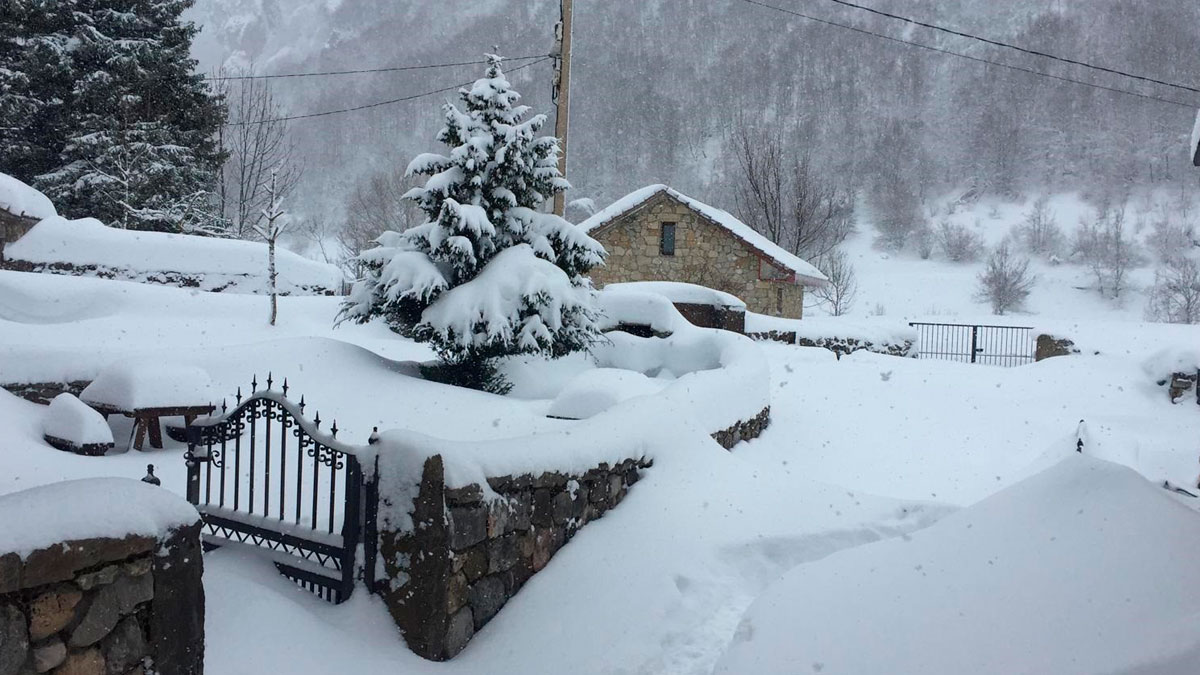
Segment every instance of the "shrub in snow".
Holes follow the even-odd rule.
[[[936,233],[937,240],[943,252],[950,261],[957,262],[972,262],[978,259],[983,249],[983,242],[980,235],[962,225],[943,221],[939,226]]]
[[[63,393],[54,398],[50,404],[43,422],[43,432],[45,440],[53,446],[59,449],[87,455],[102,455],[113,447],[114,442],[111,430],[103,416],[69,393]]]
[[[1156,272],[1154,284],[1150,290],[1147,308],[1147,315],[1151,320],[1172,323],[1191,324],[1200,323],[1200,265],[1193,259],[1182,256],[1175,256],[1170,259]]]
[[[530,116],[502,72],[499,57],[490,56],[486,76],[460,92],[461,107],[448,103],[444,108],[446,124],[436,138],[450,148],[449,154],[421,154],[410,163],[407,173],[429,176],[424,186],[406,193],[423,211],[428,221],[403,232],[389,231],[378,239],[379,246],[360,255],[366,271],[342,308],[341,317],[361,323],[380,317],[396,332],[434,347],[442,363],[426,374],[455,383],[501,392],[506,386],[490,363],[497,357],[522,353],[537,353],[555,357],[589,346],[598,334],[594,321],[593,290],[585,272],[605,258],[602,246],[563,218],[537,211],[546,200],[570,186],[557,170],[557,138],[536,136],[546,119],[544,115]]]
[[[1025,221],[1017,228],[1017,233],[1025,250],[1032,254],[1050,257],[1056,254],[1062,249],[1064,242],[1064,236],[1048,206],[1048,197],[1042,196],[1034,202],[1029,212],[1025,213]]]
[[[857,293],[857,282],[853,267],[847,255],[842,250],[834,250],[820,262],[820,269],[829,280],[826,284],[815,287],[812,291],[813,295],[824,305],[832,316],[842,316],[848,313],[852,307]]]
[[[1029,259],[1018,258],[1013,255],[1007,242],[1002,242],[989,257],[984,271],[979,276],[979,288],[977,292],[977,300],[989,302],[995,315],[1003,315],[1012,310],[1020,308],[1036,282],[1036,278],[1028,272]]]

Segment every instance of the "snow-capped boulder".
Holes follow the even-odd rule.
[[[62,393],[52,400],[43,422],[44,439],[51,445],[59,449],[85,455],[103,455],[114,446],[112,431],[103,416],[70,393]]]

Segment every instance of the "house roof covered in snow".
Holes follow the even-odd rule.
[[[796,284],[821,285],[828,281],[827,277],[810,263],[787,251],[729,213],[683,194],[665,185],[657,184],[645,187],[623,197],[578,225],[586,232],[592,235],[623,215],[637,209],[659,194],[664,193],[687,206],[711,223],[726,230],[760,255],[776,266],[794,273]]]

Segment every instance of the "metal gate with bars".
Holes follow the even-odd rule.
[[[918,331],[918,351],[919,357],[998,366],[1017,366],[1034,362],[1036,350],[1036,337],[1031,327],[1013,326],[976,325],[914,322],[909,324]]]
[[[320,430],[320,414],[310,421],[304,417],[305,403],[288,401],[286,380],[281,390],[272,390],[273,380],[268,376],[266,389],[260,391],[255,377],[250,394],[244,401],[239,388],[236,407],[228,411],[223,403],[221,415],[194,421],[188,428],[187,473],[187,499],[199,510],[204,522],[205,550],[223,546],[247,546],[269,555],[280,572],[328,601],[339,603],[347,600],[353,590],[356,551],[363,531],[363,474],[353,446],[338,443],[336,421],[327,433]]]

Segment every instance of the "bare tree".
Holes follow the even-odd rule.
[[[271,179],[276,181],[276,198],[283,199],[291,193],[301,178],[302,169],[295,155],[295,147],[288,133],[285,110],[279,105],[265,80],[245,77],[253,73],[251,69],[218,73],[214,81],[217,92],[225,97],[229,112],[227,122],[219,131],[218,142],[227,155],[218,187],[218,200],[221,213],[230,222],[230,235],[237,238],[253,237],[255,226],[261,222],[263,212],[271,205],[266,189]]]
[[[1018,234],[1027,252],[1037,255],[1050,256],[1057,254],[1061,249],[1063,242],[1063,235],[1056,222],[1054,213],[1050,211],[1048,204],[1049,200],[1047,196],[1042,196],[1035,200],[1030,211],[1026,212],[1024,223],[1018,227]]]
[[[268,206],[261,212],[262,219],[253,226],[253,230],[268,243],[268,273],[271,297],[270,326],[276,325],[278,310],[277,275],[276,258],[276,246],[278,238],[287,231],[289,223],[282,217],[286,215],[282,209],[276,174],[273,171],[267,187]]]
[[[807,154],[790,155],[781,135],[755,132],[740,124],[733,140],[733,152],[740,170],[740,180],[735,188],[734,201],[739,218],[774,242],[803,258],[818,260],[830,253],[847,238],[854,228],[854,202],[852,192],[819,175]]]
[[[985,270],[978,276],[979,286],[976,296],[978,300],[989,302],[995,315],[1003,315],[1012,310],[1020,308],[1036,283],[1036,278],[1028,273],[1029,259],[1018,259],[1012,254],[1008,242],[1002,242],[988,258]]]
[[[832,316],[843,316],[851,310],[858,291],[856,278],[853,267],[847,255],[842,250],[834,250],[822,259],[821,270],[828,279],[828,283],[813,290],[814,296],[827,307]]]
[[[1180,254],[1168,260],[1156,273],[1154,286],[1150,289],[1147,316],[1152,320],[1173,323],[1195,324],[1200,323],[1200,265],[1193,259]]]
[[[368,249],[381,234],[388,231],[402,232],[423,222],[425,217],[413,201],[404,199],[407,192],[420,182],[406,176],[402,169],[395,169],[374,174],[359,182],[347,202],[345,222],[335,236],[341,249],[340,263],[352,276],[357,277],[361,269],[355,257],[364,250]]]

